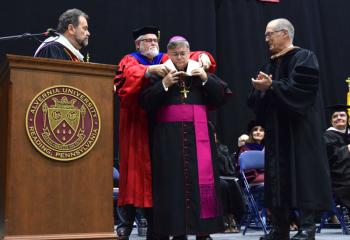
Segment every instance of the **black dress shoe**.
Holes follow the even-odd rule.
[[[128,232],[123,229],[118,229],[117,232],[118,240],[129,240],[129,236]]]
[[[169,240],[169,237],[151,237],[147,236],[146,240]]]
[[[118,235],[117,238],[117,240],[129,240],[129,236],[122,236]]]
[[[291,240],[315,240],[315,230],[300,230],[296,235],[291,238]]]
[[[119,227],[121,228],[117,228],[117,230],[118,240],[129,240],[129,235],[130,237],[131,231],[133,229],[130,229],[126,227]]]
[[[196,240],[213,240],[210,236],[210,235],[206,236],[196,236]]]
[[[174,240],[187,240],[188,239],[186,235],[181,235],[183,236],[175,236],[171,239]]]
[[[169,236],[157,236],[154,234],[152,234],[148,233],[146,237],[146,240],[169,240]]]
[[[271,229],[269,233],[265,235],[260,237],[260,240],[287,240],[291,239],[289,237],[289,232],[280,232],[274,229]]]

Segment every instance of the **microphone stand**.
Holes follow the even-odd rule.
[[[29,33],[24,33],[20,35],[16,35],[10,36],[0,37],[0,42],[9,40],[26,39],[28,38],[29,39],[33,38],[36,39],[36,37],[47,36],[49,36],[49,33],[48,32],[44,32],[42,33],[37,33],[33,34]]]

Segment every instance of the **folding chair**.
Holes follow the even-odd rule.
[[[113,186],[114,184],[113,191],[113,211],[114,221],[114,225],[117,225],[118,223],[117,205],[119,189],[118,187],[119,177],[119,172],[114,166],[113,169]]]
[[[332,210],[327,212],[324,212],[320,222],[320,224],[317,228],[317,233],[320,233],[322,228],[325,226],[327,219],[333,214],[335,214],[339,221],[342,229],[342,233],[346,235],[349,235],[350,233],[350,227],[349,214],[347,209],[346,208],[346,207],[339,205],[337,205],[335,200],[333,198],[332,206]]]
[[[253,194],[257,192],[263,192],[263,183],[255,184],[249,184],[244,171],[254,169],[264,169],[264,151],[259,151],[252,150],[241,153],[239,157],[240,169],[240,175],[242,180],[244,192],[247,202],[247,209],[248,211],[245,217],[244,217],[242,225],[245,225],[245,228],[243,232],[243,236],[246,232],[248,227],[249,227],[253,221],[257,227],[261,227],[263,231],[267,234],[266,218],[264,212],[265,212],[261,205],[260,210],[257,203],[254,198]]]

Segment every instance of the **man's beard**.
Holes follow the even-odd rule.
[[[87,38],[83,40],[79,40],[78,42],[81,47],[86,47],[88,44],[89,39]]]
[[[152,59],[159,54],[159,49],[155,47],[147,50],[148,51],[144,51],[144,47],[142,46],[140,46],[140,53],[148,58]]]
[[[80,48],[86,47],[88,44],[89,38],[81,39],[77,39],[76,37],[76,42],[79,44]]]
[[[86,47],[88,44],[89,39],[87,37],[83,42],[83,46]]]

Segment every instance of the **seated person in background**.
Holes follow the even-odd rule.
[[[251,121],[248,125],[248,129],[249,137],[245,144],[241,146],[238,152],[238,156],[237,159],[239,159],[240,154],[243,152],[252,150],[256,150],[263,151],[264,149],[264,139],[265,133],[264,128],[262,124],[256,121]],[[255,169],[251,170],[245,171],[246,176],[249,183],[259,183],[264,182],[264,170],[262,169]],[[238,162],[238,167],[239,165],[239,160]]]
[[[242,134],[238,139],[238,146],[239,148],[244,145],[245,145],[247,141],[249,138],[250,137],[246,134]]]
[[[228,150],[228,146],[221,144],[217,134],[215,124],[210,121],[208,121],[209,128],[212,129],[214,136],[217,149],[217,160],[219,168],[220,176],[220,184],[222,205],[225,227],[225,232],[239,233],[239,227],[237,223],[240,223],[245,211],[245,204],[240,186],[237,182],[237,172],[235,168],[233,159]]]
[[[248,125],[248,129],[249,134],[248,138],[243,145],[239,146],[240,147],[238,157],[243,151],[257,150],[262,151],[264,150],[264,146],[263,142],[265,134],[264,128],[262,124],[256,121],[251,121]],[[264,169],[256,169],[254,170],[245,171],[246,176],[249,183],[259,183],[264,182]],[[295,211],[291,211],[290,216],[290,230],[295,232],[298,228],[299,220],[297,215]],[[245,133],[239,138],[238,145],[244,139]],[[263,196],[256,196],[258,201],[262,202]],[[266,208],[268,217],[270,213]]]
[[[333,106],[328,107],[331,111],[331,123],[332,127],[328,128],[324,133],[324,137],[330,168],[332,186],[333,192],[337,201],[338,201],[349,209],[350,207],[350,139],[349,128],[348,124],[349,120],[347,110],[350,106],[338,104]]]
[[[113,200],[113,211],[114,221],[114,225],[117,225],[118,223],[117,205],[118,192],[117,191],[115,188],[118,188],[119,182],[119,172],[116,167],[113,167]]]
[[[238,137],[237,144],[237,146],[234,146],[234,150],[235,149],[231,156],[232,160],[233,158],[235,168],[236,170],[236,174],[239,175],[239,167],[238,158],[239,152],[241,147],[246,144],[246,142],[249,138],[250,137],[246,134],[242,134],[242,135]]]
[[[113,169],[113,178],[114,184],[113,184],[115,188],[118,187],[119,183],[119,172],[114,166]]]

